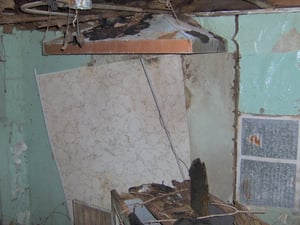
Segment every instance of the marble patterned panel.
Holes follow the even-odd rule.
[[[77,68],[77,69],[48,74],[38,75],[37,79],[50,141],[54,155],[58,165],[69,208],[71,209],[71,199],[77,199],[92,205],[110,209],[110,190],[115,189],[119,192],[127,192],[129,187],[152,182],[170,184],[172,179],[183,180],[172,152],[166,135],[162,127],[140,60],[136,59],[97,66]],[[190,163],[190,155],[189,138],[186,115],[183,79],[180,56],[162,56],[145,59],[145,66],[149,75],[166,123],[171,135],[172,141],[178,155],[188,166]],[[186,168],[182,165],[186,178],[189,176]]]

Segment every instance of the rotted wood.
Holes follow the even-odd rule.
[[[169,40],[161,39],[157,40],[128,40],[120,41],[116,40],[102,41],[91,41],[85,42],[81,48],[75,45],[70,44],[63,52],[61,49],[63,45],[62,42],[58,43],[54,42],[50,42],[44,43],[43,50],[43,55],[57,55],[80,54],[115,54],[119,53],[128,54],[142,53],[147,54],[182,53],[193,53],[192,40],[168,39]]]
[[[50,18],[47,16],[34,16],[25,14],[15,15],[6,15],[0,14],[0,25],[7,24],[12,24],[25,23],[29,23],[42,21],[46,21]],[[57,17],[53,17],[52,19],[58,19]],[[61,16],[60,18],[62,18]]]
[[[98,208],[90,206],[83,202],[78,200],[74,200],[72,201],[73,209],[74,221],[74,225],[84,225],[88,224],[99,225],[110,225],[111,223],[111,213],[105,210]]]
[[[269,0],[267,1],[275,7],[300,7],[300,1],[298,0]]]
[[[0,12],[1,12],[6,9],[13,10],[15,8],[15,4],[14,0],[0,0]]]
[[[172,185],[174,186],[176,191],[180,192],[181,197],[182,195],[182,200],[184,204],[189,205],[191,205],[191,201],[190,188],[190,180],[186,180],[182,182],[179,182],[175,180],[172,180]]]
[[[7,24],[15,24],[30,23],[37,22],[41,27],[50,26],[57,26],[58,24],[65,25],[67,24],[67,18],[64,16],[53,16],[49,22],[49,16],[34,16],[25,14],[21,14],[17,16],[15,15],[1,15],[0,13],[0,25]],[[85,22],[99,20],[99,15],[83,15],[78,18],[78,19],[80,23]]]
[[[129,219],[130,210],[124,202],[124,198],[121,198],[121,197],[117,192],[116,190],[112,190],[111,193],[111,203],[112,219],[112,224],[131,225]],[[120,221],[115,221],[118,220]]]
[[[124,201],[130,199],[141,199],[144,205],[153,215],[163,225],[197,225],[210,223],[213,224],[223,224],[246,225],[269,225],[258,218],[251,213],[247,213],[248,209],[244,206],[236,202],[230,205],[212,194],[208,194],[208,199],[211,211],[209,215],[214,214],[224,214],[223,216],[216,218],[212,218],[208,220],[195,220],[195,214],[189,204],[185,204],[185,196],[190,193],[190,186],[191,184],[190,179],[182,182],[172,181],[175,188],[168,187],[162,184],[150,184],[142,185],[130,188],[128,193],[122,193],[120,196],[113,192],[112,200],[113,211],[116,207],[119,213],[121,218],[128,217],[124,221],[124,225],[128,225],[127,222],[129,222],[128,218],[131,212],[125,204]],[[121,204],[117,206],[113,206],[115,204]],[[217,212],[216,210],[211,208],[217,208]],[[234,208],[237,210],[235,214]]]
[[[60,27],[68,25],[69,24],[70,26],[73,22],[72,20],[68,21],[66,17],[61,17],[59,18],[53,19],[45,21],[39,21],[37,27],[38,28],[55,27]],[[100,20],[100,16],[98,15],[86,15],[78,17],[78,20],[80,24],[87,22],[96,21],[97,25],[98,23],[99,18]],[[80,28],[81,29],[82,29],[81,25]]]
[[[224,1],[216,0],[200,0],[202,1],[196,0],[182,0],[162,1],[153,0],[151,1],[130,1],[129,5],[137,7],[140,7],[144,9],[161,10],[171,10],[167,7],[166,3],[171,2],[173,9],[178,13],[187,13],[204,11],[219,10],[229,9],[230,10],[241,10],[254,8],[256,7],[251,4],[243,1],[229,0],[222,0]]]
[[[191,195],[191,206],[195,213],[197,217],[207,216],[209,214],[208,203],[208,197],[209,191],[205,163],[203,162],[198,158],[193,161],[191,166],[189,170],[189,174],[191,181],[191,189],[190,187]]]
[[[181,188],[175,189],[162,184],[158,184],[152,183],[153,184],[148,184],[130,188],[129,191],[132,195],[143,200],[144,204],[147,208],[157,219],[162,220],[167,220],[159,222],[163,225],[172,225],[175,223],[171,220],[182,218],[181,217],[187,218],[192,217],[193,211],[190,206],[185,204],[180,196],[184,193],[189,193],[189,189],[185,188]]]

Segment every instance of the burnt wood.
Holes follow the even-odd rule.
[[[198,158],[193,161],[189,170],[189,174],[191,181],[191,185],[190,189],[191,193],[191,206],[197,216],[205,216],[209,214],[208,205],[208,197],[209,191],[207,178],[207,174],[206,170],[205,163],[203,162]]]

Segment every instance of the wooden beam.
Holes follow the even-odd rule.
[[[160,54],[193,53],[193,45],[192,40],[176,39],[159,39],[155,40],[115,40],[95,41],[91,41],[85,42],[81,48],[77,45],[69,44],[63,52],[61,49],[63,45],[62,42],[58,43],[48,42],[43,44],[43,51],[44,55],[58,55],[81,54]]]
[[[266,0],[242,0],[248,2],[260,8],[273,8],[273,5],[271,4]]]
[[[268,0],[268,2],[271,2],[269,3],[276,7],[299,7],[300,5],[300,1],[298,0]]]
[[[1,12],[5,9],[14,9],[15,7],[15,5],[14,0],[0,0],[0,12]]]
[[[25,14],[13,15],[6,15],[0,14],[0,25],[7,24],[12,24],[29,23],[43,21],[47,21],[49,18],[49,16],[34,16]],[[65,17],[60,17],[62,16],[58,17],[52,17],[52,20],[66,18]]]

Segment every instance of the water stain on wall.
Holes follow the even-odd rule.
[[[156,66],[157,67],[159,62],[159,58],[157,57],[150,57],[152,58],[147,58],[146,63],[147,63],[152,66]]]
[[[286,33],[282,35],[278,41],[273,47],[272,51],[275,52],[280,53],[292,51],[298,51],[300,48],[300,34],[296,28],[293,28]]]
[[[191,105],[192,98],[192,94],[190,90],[189,91],[188,87],[185,86],[184,88],[185,92],[185,99],[186,109],[189,109]]]

